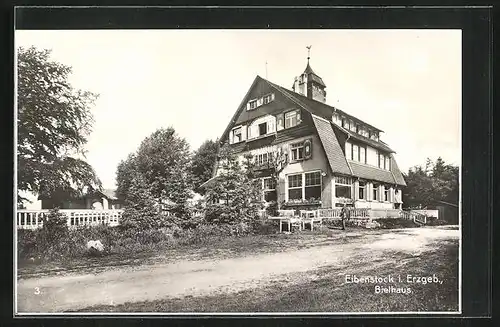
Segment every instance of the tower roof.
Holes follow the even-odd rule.
[[[323,81],[312,69],[309,63],[309,59],[308,62],[305,71],[304,69],[304,74],[306,74],[308,75],[308,79],[317,83],[324,87],[326,87],[325,83]]]

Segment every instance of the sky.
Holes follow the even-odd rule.
[[[115,175],[117,164],[137,149],[141,141],[159,128],[171,126],[196,149],[207,139],[215,139],[221,135],[257,75],[290,89],[296,76],[303,72],[307,63],[307,46],[311,45],[310,65],[326,84],[327,97],[326,102],[382,130],[381,139],[396,151],[396,161],[403,172],[416,165],[424,164],[428,156],[434,160],[439,156],[449,163],[460,165],[461,151],[460,121],[461,112],[461,30],[271,30],[69,30],[43,31],[21,30],[15,32],[15,45],[52,50],[51,59],[73,67],[69,81],[76,88],[98,93],[99,97],[92,109],[95,121],[87,146],[87,161],[94,167],[105,188],[116,188]]]

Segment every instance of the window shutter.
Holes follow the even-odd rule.
[[[297,117],[296,115],[297,119],[297,124],[301,122],[301,114],[300,110],[297,110]]]
[[[241,133],[241,137],[242,141],[246,140],[247,138],[247,126],[242,126]]]
[[[269,101],[274,101],[275,97],[275,95],[273,92],[271,95],[271,100]]]
[[[233,144],[233,130],[231,130],[229,134],[229,143],[232,144]]]
[[[312,144],[311,139],[308,139],[304,141],[304,159],[310,159],[312,156]]]
[[[267,127],[268,133],[272,133],[275,132],[275,122],[273,120],[269,120],[267,123]]]
[[[284,114],[282,114],[284,113],[280,114],[276,116],[277,118],[277,129],[278,131],[283,129],[284,127]]]

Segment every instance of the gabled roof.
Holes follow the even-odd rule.
[[[112,189],[103,189],[103,190],[99,192],[101,193],[109,199],[113,200],[117,200],[118,199],[116,195],[116,190]]]
[[[263,80],[279,92],[302,108],[311,115],[313,123],[318,135],[329,163],[332,172],[347,175],[353,175],[362,178],[375,180],[386,183],[406,186],[404,179],[396,163],[394,158],[391,153],[391,171],[384,170],[347,160],[335,134],[334,127],[352,137],[363,141],[377,148],[394,154],[394,151],[381,141],[375,141],[354,133],[334,124],[331,120],[333,112],[337,112],[359,123],[364,124],[377,131],[382,132],[381,130],[354,117],[347,114],[340,110],[292,91],[286,89],[269,81],[257,76],[251,86],[235,114],[221,137],[221,141],[224,140],[232,125],[245,107],[243,104],[247,101],[251,90],[258,81]],[[313,72],[309,65],[309,71]]]
[[[366,126],[379,132],[383,132],[383,131],[370,124],[367,123],[339,109],[334,107],[307,97],[303,95],[287,89],[266,80],[270,84],[280,91],[285,93],[297,101],[302,103],[307,109],[310,112],[331,121],[332,114],[335,112],[345,116],[350,119]]]

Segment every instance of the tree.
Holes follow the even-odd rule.
[[[91,108],[98,95],[90,92],[75,89],[68,83],[68,77],[71,72],[71,67],[50,60],[50,50],[39,50],[33,47],[27,49],[20,47],[18,51],[18,116],[17,121],[18,133],[17,137],[18,183],[18,191],[26,191],[47,196],[61,190],[70,196],[79,196],[86,190],[92,191],[101,187],[101,183],[92,167],[85,160],[85,145],[93,123]],[[18,203],[28,200],[18,196]]]
[[[218,147],[218,141],[207,140],[195,151],[192,160],[190,169],[194,191],[204,195],[205,191],[199,188],[201,185],[212,177],[214,166],[217,159]]]
[[[136,199],[133,195],[137,188],[144,190],[157,203],[174,202],[173,212],[183,216],[187,214],[187,201],[191,195],[191,184],[189,178],[189,169],[190,155],[189,146],[185,139],[178,136],[173,128],[164,129],[159,129],[143,140],[135,153],[129,155],[126,160],[121,161],[117,168],[117,193],[123,199],[132,203]],[[134,177],[136,180],[133,185]]]
[[[271,177],[275,184],[276,200],[277,198],[275,210],[279,210],[280,208],[281,199],[279,197],[279,174],[283,171],[286,166],[288,162],[288,156],[287,152],[282,148],[277,148],[279,149],[271,154],[271,160],[270,158],[269,163],[271,170]],[[271,208],[271,214],[275,215],[274,208]]]
[[[146,183],[142,175],[136,171],[131,173],[129,183],[127,190],[127,196],[125,200],[125,208],[122,216],[121,223],[121,228],[137,228],[144,229],[164,227],[170,225],[172,225],[170,219],[159,214],[158,205],[155,201],[149,189],[145,187]]]
[[[425,167],[417,166],[410,168],[405,178],[407,185],[403,193],[403,201],[405,205],[410,208],[424,207],[437,201],[445,201],[453,203],[458,203],[459,187],[459,167],[446,164],[442,158],[439,158],[434,162],[428,158]]]
[[[219,174],[216,179],[206,187],[206,198],[207,202],[206,213],[206,220],[211,223],[222,223],[231,224],[242,223],[251,224],[258,216],[258,210],[262,208],[261,193],[261,185],[259,180],[255,178],[252,159],[250,156],[245,156],[241,163],[228,146],[223,146],[220,151],[219,156],[220,169]]]

